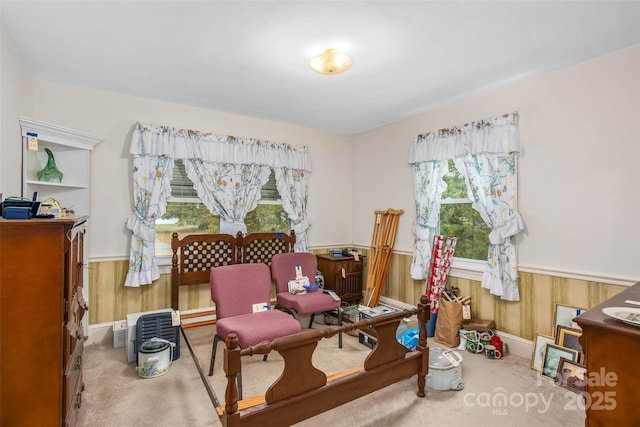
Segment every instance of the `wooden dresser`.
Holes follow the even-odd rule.
[[[83,390],[82,365],[84,334],[81,320],[87,308],[82,292],[83,280],[83,241],[87,217],[70,219],[0,220],[0,413],[0,426],[55,426],[75,424],[77,412],[81,404],[81,394]]]
[[[640,426],[640,400],[638,396],[638,389],[640,382],[640,327],[629,325],[605,315],[601,310],[606,307],[617,307],[640,308],[640,306],[626,303],[627,300],[640,301],[640,282],[579,316],[575,320],[583,330],[580,340],[584,350],[589,378],[587,385],[587,396],[585,396],[586,418],[585,425],[590,427],[597,426]]]
[[[318,269],[322,272],[325,282],[325,289],[334,290],[343,301],[356,304],[362,299],[363,282],[362,278],[364,257],[360,256],[359,261],[355,261],[354,256],[335,256],[328,254],[320,254],[316,256]]]

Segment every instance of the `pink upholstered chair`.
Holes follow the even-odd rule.
[[[303,275],[307,276],[311,283],[315,283],[316,267],[315,256],[308,252],[274,254],[271,260],[271,275],[275,283],[277,301],[276,308],[286,309],[296,318],[300,315],[310,315],[309,329],[312,327],[315,314],[337,310],[339,326],[342,324],[342,318],[341,301],[336,301],[331,295],[324,293],[322,289],[304,294],[293,294],[289,292],[288,282],[294,279],[296,265],[300,265]],[[339,333],[339,347],[342,348],[342,334]]]
[[[240,348],[246,348],[264,341],[270,341],[278,337],[294,334],[301,331],[300,323],[295,319],[283,311],[270,309],[265,311],[252,312],[254,304],[262,304],[270,307],[271,289],[271,277],[269,268],[266,264],[258,263],[254,264],[240,264],[216,267],[210,273],[211,296],[216,306],[216,333],[213,343],[209,374],[213,376],[213,371],[218,341],[224,341],[230,333],[236,333]],[[239,395],[242,399],[242,377],[238,377]]]

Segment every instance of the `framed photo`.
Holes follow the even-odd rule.
[[[561,358],[563,357],[573,362],[576,362],[578,355],[578,351],[563,347],[553,343],[546,343],[541,374],[546,377],[555,380]]]
[[[586,391],[587,375],[587,368],[583,365],[572,361],[561,356],[559,363],[555,383],[556,384],[573,391],[577,393],[582,393]]]
[[[559,325],[557,328],[555,343],[563,347],[569,348],[577,351],[582,353],[582,347],[579,342],[579,338],[582,334],[582,330],[580,329],[569,328],[565,326]]]
[[[578,324],[573,321],[573,317],[574,318],[578,316],[583,312],[587,310],[577,307],[567,306],[560,304],[556,304],[555,309],[555,317],[554,332],[556,331],[558,326],[564,326],[570,328],[577,329],[581,329]]]
[[[555,343],[555,338],[550,336],[539,334],[537,334],[534,341],[533,346],[533,350],[531,358],[531,368],[540,371],[542,370],[545,348],[547,343]]]

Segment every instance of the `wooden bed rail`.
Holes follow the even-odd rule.
[[[426,323],[430,315],[426,296],[422,296],[417,308],[389,313],[372,318],[319,330],[311,330],[265,342],[240,350],[235,333],[227,336],[224,360],[224,368],[227,379],[224,408],[219,408],[219,414],[223,425],[228,427],[271,426],[287,426],[319,414],[411,376],[417,375],[417,396],[424,397],[429,358],[426,333]],[[377,337],[376,345],[366,358],[362,369],[348,371],[345,375],[335,375],[329,382],[326,374],[312,365],[313,353],[320,339],[332,337],[341,332],[348,332],[357,329],[372,330]],[[250,399],[253,403],[239,405],[237,384],[236,380],[242,369],[241,357],[246,355],[267,354],[273,351],[279,352],[284,361],[284,368],[279,378],[267,389],[264,398]],[[396,331],[401,319],[417,314],[419,327],[419,345],[411,352],[397,341]]]

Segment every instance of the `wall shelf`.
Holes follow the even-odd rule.
[[[31,198],[34,192],[39,192],[39,200],[53,198],[61,202],[61,207],[73,209],[77,215],[89,215],[89,183],[90,153],[103,138],[72,129],[25,117],[19,117],[22,136],[22,150],[23,156],[21,197]],[[45,148],[49,149],[52,153],[58,170],[63,173],[62,182],[38,180],[37,173],[45,167],[48,157]],[[29,149],[28,136],[35,136],[37,140],[37,150]]]
[[[62,208],[73,209],[75,218],[89,216],[90,198],[90,153],[103,138],[53,124],[21,116],[19,120],[22,138],[22,181],[21,196],[31,199],[34,193],[38,191],[38,201],[43,201],[50,198],[57,200]],[[62,182],[40,181],[37,177],[37,172],[43,169],[47,163],[48,157],[45,148],[50,149],[55,159],[57,169],[63,173]],[[88,268],[81,268],[82,283],[87,284],[81,288],[83,301],[89,301],[89,291]],[[29,149],[28,138],[34,135],[37,139],[37,150]],[[81,246],[83,260],[88,260],[88,246],[84,242]],[[83,335],[88,331],[88,315],[82,319]],[[33,223],[43,220],[33,219]]]
[[[90,187],[87,185],[74,185],[62,183],[50,182],[34,180],[26,180],[26,184],[45,186],[59,187],[66,188],[76,188],[81,189],[85,188],[87,189]]]

